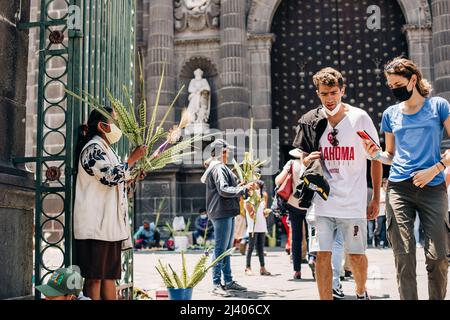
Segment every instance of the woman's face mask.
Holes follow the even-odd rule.
[[[398,101],[402,102],[409,100],[412,97],[413,93],[413,89],[410,91],[408,91],[408,87],[410,83],[409,81],[408,84],[404,86],[396,88],[391,89],[393,94]]]
[[[122,131],[114,124],[108,124],[108,125],[110,128],[110,132],[104,132],[106,138],[110,144],[114,144],[118,142],[121,139],[122,135]]]
[[[403,102],[409,100],[412,96],[414,92],[414,85],[415,87],[414,80],[414,74],[404,86],[405,81],[405,77],[394,74],[390,74],[388,75],[387,76],[387,83],[396,99],[401,102]],[[408,88],[412,83],[413,85],[410,91]]]

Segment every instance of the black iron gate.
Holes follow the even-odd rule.
[[[87,106],[65,93],[64,88],[77,93],[87,92],[105,102],[107,88],[116,98],[123,99],[123,86],[128,87],[128,92],[133,93],[134,74],[135,24],[135,0],[40,0],[40,16],[39,21],[20,25],[20,28],[39,28],[39,58],[36,157],[15,159],[16,162],[31,162],[35,164],[36,194],[35,225],[35,285],[43,283],[56,268],[72,265],[72,215],[74,183],[73,175],[76,164],[73,157],[79,125],[85,122],[89,111]],[[119,298],[132,299],[132,250],[123,254],[123,277],[119,284]],[[52,224],[58,225],[61,231],[57,236],[46,237],[43,232]],[[48,66],[58,64],[64,70],[58,73],[52,72]],[[123,155],[127,142],[123,141],[118,151]],[[55,115],[61,119],[57,124],[53,121]],[[35,294],[38,299],[41,295],[36,290]],[[131,222],[133,217],[130,213]]]

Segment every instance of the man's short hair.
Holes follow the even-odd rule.
[[[323,69],[318,72],[313,76],[313,80],[314,84],[318,90],[320,85],[324,85],[330,87],[338,86],[342,89],[345,85],[345,81],[341,73],[335,69],[330,67],[328,67]]]
[[[206,213],[207,210],[205,208],[201,208],[198,212],[199,214]]]

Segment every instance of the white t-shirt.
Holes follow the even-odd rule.
[[[316,195],[314,198],[312,208],[312,215],[341,218],[366,218],[367,206],[367,183],[366,179],[367,165],[367,154],[363,146],[364,142],[355,132],[362,130],[366,130],[373,139],[379,144],[378,134],[370,117],[364,110],[346,105],[349,109],[346,113],[346,115],[336,127],[338,131],[336,138],[339,142],[338,147],[333,147],[328,138],[329,134],[333,129],[329,123],[325,131],[320,140],[320,149],[325,166],[331,175],[327,180],[330,186],[330,193],[327,201]]]
[[[380,194],[380,201],[379,212],[379,216],[385,216],[386,214],[386,192],[381,187]]]
[[[250,216],[250,215],[246,208],[247,231],[250,236],[252,232],[265,233],[267,233],[267,222],[265,217],[264,216],[265,202],[263,199],[260,203],[258,210],[256,212],[256,222],[255,229],[253,229],[254,221]]]

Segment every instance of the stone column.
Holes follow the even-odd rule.
[[[151,0],[148,5],[149,6],[147,48],[146,66],[145,70],[147,79],[147,91],[148,116],[150,116],[155,102],[163,67],[165,64],[165,78],[160,98],[157,119],[161,119],[167,110],[173,100],[176,89],[175,84],[174,47],[174,25],[173,0]],[[173,125],[175,121],[175,112],[173,111],[166,121],[166,128]],[[144,21],[144,31],[146,27],[146,23]]]
[[[33,218],[34,196],[32,175],[25,171],[23,165],[17,166],[13,165],[13,157],[23,157],[25,153],[25,135],[27,66],[28,56],[28,30],[18,30],[16,17],[20,17],[20,22],[29,21],[30,4],[28,0],[0,1],[0,40],[2,44],[0,52],[0,64],[2,68],[0,75],[0,258],[0,299],[28,297],[32,294],[33,252]],[[16,15],[22,2],[22,8],[20,15]]]
[[[447,99],[450,100],[450,24],[450,4],[448,0],[433,0],[432,3],[433,29],[433,42],[434,64],[435,78],[434,85],[435,91],[434,93]]]
[[[221,57],[221,72],[220,74],[221,86],[219,93],[219,104],[217,112],[218,122],[218,128],[222,130],[234,128],[240,128],[245,129],[249,127],[249,104],[248,89],[246,85],[247,64],[246,57],[246,34],[245,13],[246,5],[245,1],[239,0],[222,0],[221,5],[221,13],[220,22],[221,26],[220,35],[221,47],[220,51]]]
[[[272,129],[271,87],[271,50],[274,37],[272,34],[265,34],[263,35],[250,35],[248,42],[248,55],[250,70],[250,103],[255,123],[255,129]]]
[[[271,158],[270,166],[274,166],[278,161],[279,140],[278,136],[272,134],[270,130],[272,129],[271,84],[271,50],[274,39],[274,34],[250,34],[248,40],[248,55],[250,70],[250,104],[254,120],[254,127],[257,131],[258,137],[258,145],[256,157],[260,159],[267,159]],[[266,182],[265,189],[271,196],[273,188],[272,176],[265,173],[262,179]],[[273,168],[274,172],[278,171],[278,168]]]
[[[423,73],[424,77],[429,81],[433,81],[434,77],[432,46],[432,30],[431,25],[423,26],[408,25],[404,27],[404,31],[407,39],[410,58],[417,64]]]

